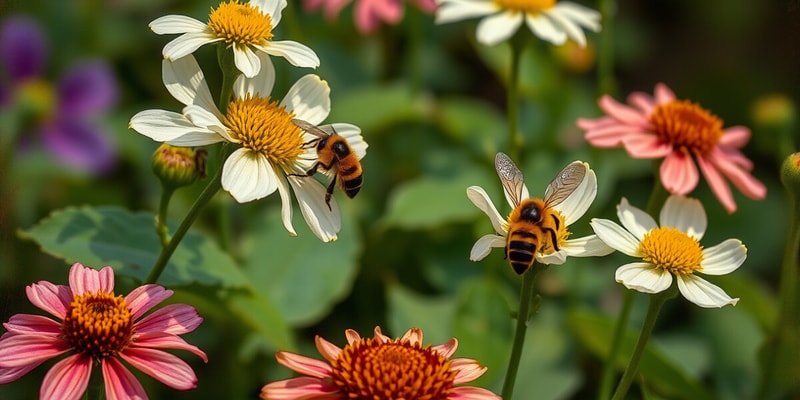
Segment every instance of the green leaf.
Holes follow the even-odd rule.
[[[314,323],[328,313],[339,299],[344,298],[350,289],[357,270],[357,258],[361,251],[358,227],[348,205],[341,205],[342,229],[336,241],[324,244],[310,231],[299,213],[295,213],[294,224],[298,237],[291,237],[283,226],[278,207],[271,208],[256,218],[256,222],[251,227],[252,231],[245,245],[249,249],[246,274],[257,291],[273,302],[290,324],[296,326]]]
[[[33,227],[19,232],[20,237],[37,242],[45,252],[70,263],[76,262],[97,267],[111,265],[118,274],[129,276],[143,282],[158,257],[161,247],[153,226],[154,215],[149,213],[133,213],[118,207],[85,207],[72,207],[56,211]],[[246,280],[235,264],[234,260],[220,249],[215,242],[198,232],[190,230],[175,251],[158,283],[167,286],[197,284],[233,287],[242,287]]]
[[[255,330],[268,346],[276,350],[296,350],[295,345],[290,327],[278,308],[262,293],[255,291],[236,291],[226,300],[229,310]]]
[[[492,160],[498,149],[506,141],[506,119],[490,102],[472,99],[454,97],[442,99],[440,105],[441,123],[445,132],[458,141],[470,147],[472,151],[488,160]]]
[[[394,85],[374,85],[351,89],[336,98],[335,104],[327,121],[334,122],[345,122],[352,123],[358,126],[364,131],[377,131],[381,128],[403,120],[421,118],[432,108],[430,99],[420,96],[414,95],[407,85],[398,84]]]
[[[712,399],[712,396],[704,386],[692,378],[657,347],[651,339],[642,356],[639,366],[639,373],[644,376],[648,384],[652,386],[655,391],[669,398],[694,399]],[[568,324],[581,343],[598,358],[603,359],[608,356],[614,322],[612,318],[586,310],[574,310],[567,315]],[[625,333],[616,363],[618,368],[623,369],[627,364],[627,357],[632,353],[639,333],[629,329]]]
[[[453,338],[453,317],[456,305],[455,301],[452,297],[441,296],[437,297],[425,296],[410,290],[398,284],[389,284],[387,291],[388,311],[387,316],[389,328],[394,336],[398,336],[414,326],[423,330],[425,343],[441,344]]]

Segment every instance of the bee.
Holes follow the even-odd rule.
[[[332,171],[333,176],[326,192],[325,201],[330,211],[330,200],[338,177],[342,191],[350,198],[355,197],[362,185],[362,168],[358,157],[343,136],[338,135],[332,127],[330,133],[325,131],[314,125],[303,120],[293,119],[292,122],[301,129],[318,137],[307,144],[312,145],[316,144],[318,160],[307,172],[305,176],[313,176],[320,168],[326,171]]]
[[[564,168],[551,182],[546,189],[544,199],[534,198],[525,198],[527,194],[524,188],[523,174],[508,156],[503,153],[497,153],[495,160],[496,170],[506,194],[515,207],[508,218],[508,230],[506,239],[505,256],[516,273],[521,275],[533,265],[536,253],[548,244],[556,251],[559,251],[557,233],[560,228],[561,222],[553,207],[559,204],[572,194],[581,183],[586,173],[586,169],[580,164],[571,164]]]

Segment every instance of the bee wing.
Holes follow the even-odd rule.
[[[545,203],[549,208],[557,205],[564,201],[569,195],[573,193],[582,182],[586,174],[586,169],[584,165],[580,163],[572,163],[560,171],[546,189],[544,199]]]
[[[297,119],[292,119],[292,123],[293,123],[302,130],[321,138],[325,138],[331,135],[331,133],[325,131],[319,127],[308,122],[303,120]]]
[[[528,197],[527,189],[524,184],[523,174],[510,158],[505,154],[499,151],[495,158],[495,165],[497,173],[500,179],[505,192],[506,196],[515,207],[520,204],[523,199]]]

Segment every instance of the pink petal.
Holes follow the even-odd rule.
[[[628,153],[632,158],[641,159],[653,159],[665,157],[673,151],[672,144],[662,140],[657,136],[652,134],[632,134],[626,136],[622,141],[625,148]]]
[[[179,358],[169,353],[159,350],[134,347],[130,347],[118,354],[121,358],[136,368],[148,375],[158,380],[171,388],[179,390],[186,390],[195,388],[197,384],[197,378],[191,367],[185,362]]]
[[[173,349],[189,351],[201,358],[207,363],[208,361],[206,354],[196,346],[189,344],[183,339],[172,334],[155,332],[149,332],[151,333],[140,334],[136,336],[132,345],[136,347],[141,347],[157,349]]]
[[[446,398],[449,400],[501,400],[502,398],[492,392],[482,388],[474,387],[457,387],[452,390],[451,394]]]
[[[49,359],[64,353],[71,349],[67,342],[54,336],[27,334],[8,334],[0,338],[0,367],[11,368],[18,368],[32,363],[39,364]]]
[[[698,157],[697,160],[699,166],[708,184],[712,191],[722,204],[728,213],[733,213],[737,207],[734,201],[732,193],[727,183],[714,165],[703,157]]]
[[[647,130],[637,127],[617,123],[616,125],[612,125],[587,131],[585,135],[586,140],[595,147],[607,148],[611,148],[620,146],[625,138],[631,135],[638,135],[647,134]],[[649,134],[648,134],[648,136],[654,136]]]
[[[153,307],[172,295],[173,291],[165,289],[165,288],[159,285],[151,284],[147,284],[138,287],[131,291],[125,298],[126,302],[131,309],[134,319],[138,319],[142,315],[148,311]]]
[[[464,358],[459,358],[451,360],[451,369],[459,371],[454,379],[454,384],[459,384],[472,381],[483,375],[486,371],[488,367],[481,366],[476,360]]]
[[[337,359],[341,353],[342,349],[321,337],[317,335],[315,338],[316,347],[320,354],[327,360],[331,362]]]
[[[273,382],[262,387],[260,397],[265,400],[302,400],[343,399],[343,396],[339,394],[339,388],[332,383],[317,378],[305,377],[298,377],[279,381]]]
[[[766,189],[765,185],[752,176],[752,175],[738,166],[722,152],[715,149],[709,155],[709,160],[746,196],[752,199],[759,200],[763,199],[766,195]]]
[[[355,14],[355,22],[357,27],[361,33],[371,33],[378,27],[380,22],[384,21],[390,24],[396,24],[402,18],[403,10],[403,5],[398,1],[374,0],[361,0],[356,3],[354,12]]]
[[[74,295],[80,295],[89,292],[96,292],[101,291],[109,293],[113,293],[114,283],[114,276],[112,267],[105,267],[98,271],[92,268],[86,267],[79,263],[74,263],[71,268],[69,274],[69,281],[71,290]]]
[[[357,331],[351,329],[347,329],[345,332],[346,338],[349,344],[353,345],[351,344],[361,341],[361,338]]]
[[[605,94],[599,101],[599,107],[607,114],[625,124],[641,127],[649,126],[649,122],[646,115],[643,114],[638,110],[618,102],[609,96]]]
[[[302,374],[322,379],[329,378],[332,376],[332,366],[326,362],[319,360],[292,353],[281,351],[276,354],[276,358],[279,363],[296,372]]]
[[[92,365],[92,360],[91,356],[80,353],[68,357],[55,364],[48,372],[43,380],[39,395],[40,399],[78,400],[82,397],[88,385],[90,377]]]
[[[61,324],[47,317],[39,315],[21,314],[16,314],[11,317],[8,322],[3,324],[8,332],[18,334],[30,334],[50,336],[56,336],[61,334]]]
[[[26,374],[42,363],[37,363],[35,364],[30,364],[22,367],[12,368],[4,368],[0,367],[0,384],[6,384],[14,381],[18,379]]]
[[[439,352],[442,356],[446,358],[450,358],[456,351],[458,346],[458,342],[456,338],[453,338],[446,343],[433,347],[433,350]]]
[[[725,147],[729,147],[738,149],[744,147],[748,142],[752,133],[749,128],[742,126],[734,126],[724,130],[723,134],[719,141],[719,145]]]
[[[35,306],[63,320],[65,316],[70,303],[72,299],[72,292],[68,286],[60,285],[56,285],[46,281],[41,281],[26,287],[26,293],[29,300]]]
[[[607,116],[603,117],[590,119],[588,118],[578,118],[576,121],[576,125],[580,128],[584,130],[589,130],[602,128],[616,125],[620,125],[619,121],[610,117]]]
[[[384,343],[392,340],[391,338],[383,334],[380,327],[376,326],[374,329],[374,334],[373,339],[378,341],[382,343]]]
[[[635,92],[628,95],[627,103],[639,109],[643,114],[648,116],[651,115],[656,105],[653,97],[645,93],[641,92]]]
[[[663,185],[670,193],[684,195],[690,192],[697,186],[699,179],[699,175],[697,169],[690,156],[681,151],[674,151],[665,158],[660,167],[660,177]]]
[[[658,83],[655,88],[655,103],[658,105],[667,103],[672,101],[676,99],[674,92],[666,85],[662,83]]]
[[[123,365],[116,358],[110,357],[103,360],[101,363],[102,374],[105,382],[105,398],[109,400],[126,399],[147,399],[147,394],[138,379]]]
[[[185,304],[170,304],[148,315],[134,325],[138,333],[157,332],[178,335],[194,331],[202,322],[203,318],[199,316],[195,308]]]
[[[422,346],[423,332],[418,328],[411,328],[402,336],[401,341],[403,342],[407,342],[413,345],[417,345]]]

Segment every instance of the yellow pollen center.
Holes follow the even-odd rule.
[[[535,15],[545,10],[553,8],[557,0],[494,0],[494,3],[498,5],[502,9],[519,12],[523,12],[528,14]]]
[[[556,217],[559,221],[557,230],[554,229],[556,233],[558,248],[561,249],[563,245],[567,240],[570,235],[565,222],[565,217],[558,211],[551,208],[548,215],[544,217],[552,221],[551,215]],[[552,243],[551,237],[549,231],[544,231],[543,234],[546,239],[542,240],[539,252],[544,255],[547,255],[555,252],[556,250]],[[552,222],[548,225],[551,229],[556,227]]]
[[[674,100],[667,103],[656,106],[650,117],[650,122],[658,136],[663,140],[673,144],[673,147],[684,152],[692,152],[702,155],[708,154],[718,143],[723,134],[723,121],[698,105],[684,100]]]
[[[414,345],[398,340],[389,341],[382,343],[370,338],[346,346],[332,365],[332,382],[340,388],[345,399],[395,400],[399,399],[444,400],[448,398],[452,390],[456,371],[451,368],[451,362],[430,346],[423,348],[418,344]]]
[[[643,261],[654,265],[658,268],[666,270],[676,275],[685,275],[702,270],[701,264],[703,260],[702,247],[696,239],[691,237],[675,228],[669,227],[659,227],[648,232],[640,243],[639,248]]]
[[[73,297],[61,327],[62,337],[75,351],[86,353],[97,359],[101,359],[114,356],[125,348],[131,340],[134,333],[132,315],[122,295],[114,297],[113,293],[99,291],[92,293],[86,293]]]
[[[208,26],[215,36],[222,39],[227,46],[264,45],[273,37],[271,19],[270,15],[262,13],[259,9],[248,4],[241,4],[236,0],[225,3],[221,3],[216,10],[212,9],[208,22]]]
[[[295,114],[286,112],[285,107],[280,107],[278,101],[270,101],[269,97],[265,98],[257,97],[252,98],[248,95],[245,99],[238,99],[231,102],[228,106],[224,123],[228,129],[231,136],[246,148],[262,154],[267,157],[273,166],[283,165],[287,167],[291,164],[304,152],[303,148],[304,142],[301,130],[291,122]]]

